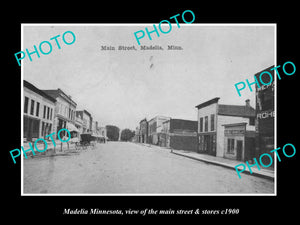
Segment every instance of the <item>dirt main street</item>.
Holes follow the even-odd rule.
[[[238,179],[235,171],[218,166],[205,163],[173,154],[167,149],[153,146],[149,147],[139,144],[120,142],[110,142],[106,144],[98,144],[95,149],[82,150],[65,154],[50,156],[38,157],[31,159],[24,159],[24,163],[23,167],[24,171],[24,194],[42,193],[65,194],[120,194],[124,193],[129,194],[184,194],[192,193],[196,194],[215,193],[233,193],[237,194],[242,193],[274,193],[274,182],[266,179],[244,174],[243,179]]]

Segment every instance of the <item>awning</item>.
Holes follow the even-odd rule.
[[[76,126],[71,123],[67,123],[67,124],[66,128],[71,132],[72,131],[79,132],[79,130],[75,127]]]

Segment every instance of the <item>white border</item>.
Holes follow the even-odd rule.
[[[114,193],[106,194],[108,193],[98,194],[85,194],[81,193],[79,194],[71,193],[73,194],[66,193],[62,194],[58,193],[52,194],[30,193],[24,193],[23,175],[23,159],[25,155],[21,154],[21,196],[277,196],[277,161],[274,153],[274,193],[228,193],[204,194],[194,193],[182,194],[171,193],[173,194],[165,193],[164,194],[158,193]],[[54,23],[44,23],[40,24],[34,23],[21,23],[21,50],[25,49],[24,48],[23,41],[23,36],[24,26],[141,26],[154,25],[151,23],[140,23],[120,24],[116,23],[112,24],[102,23],[104,24],[94,23],[96,24],[90,23],[89,24],[83,23],[72,23],[68,24]],[[277,66],[277,23],[225,23],[227,24],[209,23],[200,24],[198,23],[194,23],[190,24],[180,24],[180,26],[274,26],[274,65]],[[23,147],[23,97],[23,82],[24,78],[23,74],[24,70],[22,60],[21,63],[21,143]],[[277,78],[274,70],[275,84],[275,103],[274,107],[275,117],[274,140],[275,148],[277,148]]]

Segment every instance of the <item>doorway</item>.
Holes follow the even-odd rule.
[[[237,155],[236,159],[240,161],[242,161],[242,157],[243,147],[243,141],[241,140],[237,140]]]

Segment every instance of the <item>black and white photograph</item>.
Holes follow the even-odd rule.
[[[20,217],[22,222],[39,223],[114,223],[115,219],[124,223],[136,220],[172,223],[173,218],[177,222],[186,224],[191,220],[200,224],[206,223],[227,222],[271,223],[279,221],[294,221],[298,214],[298,207],[291,203],[299,198],[297,153],[298,143],[297,126],[299,122],[297,100],[298,81],[297,74],[297,5],[287,1],[278,3],[254,2],[196,2],[195,6],[185,6],[180,2],[165,3],[143,2],[113,2],[109,4],[85,1],[81,2],[38,2],[24,2],[5,5],[2,22],[2,55],[4,68],[2,82],[2,118],[3,167],[3,220],[14,223]]]
[[[276,64],[276,43],[277,28],[275,23],[257,24],[215,24],[178,23],[146,24],[21,24],[21,51],[17,56],[16,66],[21,63],[22,88],[21,99],[21,141],[23,149],[21,156],[21,196],[58,196],[63,195],[82,196],[187,196],[191,195],[206,196],[276,196],[277,166],[274,153],[276,137],[276,82],[279,82],[272,69]],[[260,75],[264,70],[273,75],[265,81],[260,79]],[[270,157],[259,157],[269,152]]]

